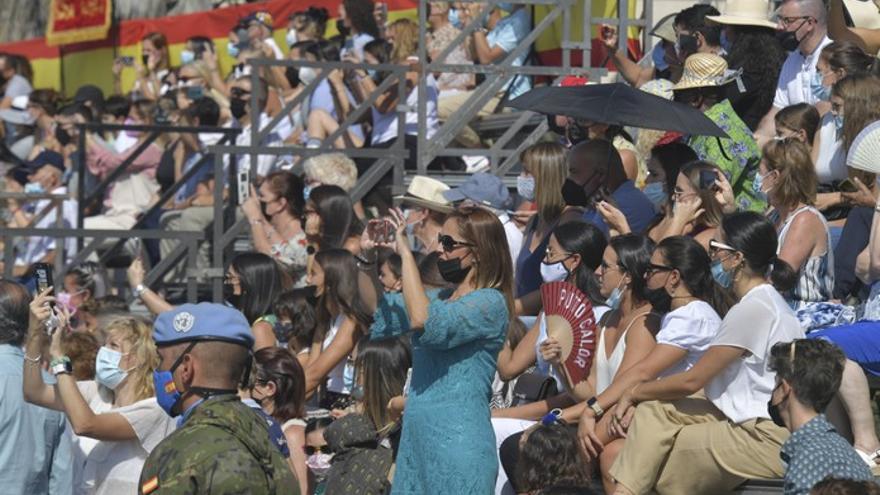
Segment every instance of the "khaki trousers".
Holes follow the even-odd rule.
[[[696,397],[669,402],[653,401],[638,405],[624,447],[611,469],[610,473],[616,481],[635,494],[650,493],[654,488],[658,494],[680,495],[728,493],[747,479],[767,479],[780,478],[785,473],[778,452],[790,433],[765,419],[751,420],[741,424],[732,423],[708,399]]]
[[[438,116],[440,120],[444,122],[461,107],[464,106],[467,101],[473,94],[474,90],[457,93],[438,99]],[[464,147],[469,148],[477,148],[481,147],[481,142],[479,136],[469,125],[466,125],[459,130],[456,140]],[[491,115],[499,104],[504,93],[503,91],[498,93],[487,101],[483,107],[478,111],[477,116],[484,117]]]

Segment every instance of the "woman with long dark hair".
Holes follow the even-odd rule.
[[[286,439],[291,455],[289,461],[299,483],[300,493],[308,493],[308,475],[305,452],[305,387],[303,369],[295,357],[286,349],[275,347],[259,349],[254,354],[254,385],[250,392],[251,398],[270,416],[280,425]]]
[[[282,270],[274,259],[262,253],[242,253],[235,257],[230,264],[224,281],[227,302],[243,313],[247,321],[251,324],[255,339],[254,350],[274,346],[278,343],[274,331],[275,317],[272,313],[272,305],[285,288]]]
[[[359,236],[363,227],[355,214],[350,196],[341,187],[330,185],[323,185],[315,188],[311,191],[304,210],[304,216],[305,232],[310,244],[317,251],[340,248],[344,248],[356,255],[360,249],[360,241]]]
[[[343,0],[338,6],[338,17],[350,33],[350,37],[346,39],[342,49],[343,57],[346,51],[353,51],[359,59],[363,61],[363,48],[366,44],[375,39],[381,38],[380,28],[377,24],[374,12],[375,5],[372,0]]]
[[[721,323],[719,312],[724,316],[728,304],[712,277],[709,256],[704,247],[690,237],[677,236],[664,239],[653,252],[645,277],[648,290],[665,292],[670,298],[670,311],[664,316],[656,338],[657,344],[645,358],[616,374],[610,386],[591,400],[599,408],[585,407],[580,419],[579,434],[583,452],[589,458],[598,459],[606,492],[612,494],[614,486],[608,472],[623,444],[623,439],[609,420],[611,416],[597,413],[610,410],[623,393],[638,384],[690,369],[706,350],[716,335]]]
[[[542,279],[547,283],[563,280],[572,283],[588,296],[593,306],[594,318],[598,321],[608,308],[604,306],[605,298],[601,295],[597,278],[595,272],[602,260],[602,255],[608,243],[604,235],[597,227],[582,221],[573,221],[557,226],[551,234],[541,267]],[[530,366],[535,365],[539,371],[556,379],[560,390],[563,385],[562,378],[548,362],[544,361],[539,349],[547,338],[546,320],[542,311],[535,323],[514,349],[508,340],[498,357],[498,372],[503,380],[512,380],[527,370]],[[500,411],[494,416],[508,416]]]
[[[741,93],[735,84],[728,88],[728,97],[734,109],[751,130],[757,130],[760,121],[772,107],[779,73],[786,56],[773,28],[741,25],[725,25],[723,29],[724,38],[732,44],[726,57],[730,68],[734,70],[742,69],[742,75],[745,91]]]
[[[766,367],[772,344],[803,338],[803,332],[795,315],[779,292],[792,287],[796,278],[792,268],[777,256],[776,230],[768,219],[754,212],[743,212],[726,216],[710,245],[713,277],[720,286],[731,289],[737,302],[727,313],[716,336],[706,351],[689,370],[636,385],[624,393],[613,410],[608,412],[619,428],[628,429],[627,440],[609,473],[617,482],[615,494],[644,493],[656,488],[666,493],[716,493],[730,491],[745,479],[756,478],[770,479],[782,476],[782,465],[778,462],[780,446],[789,433],[771,420],[767,406],[775,385],[775,374]],[[704,389],[706,399],[690,397]]]
[[[497,455],[490,422],[489,402],[498,353],[502,348],[513,309],[513,272],[503,226],[494,213],[482,208],[463,208],[452,213],[444,223],[440,236],[442,253],[438,265],[443,278],[455,285],[452,289],[426,294],[406,233],[406,221],[399,209],[393,211],[396,240],[392,246],[402,258],[403,294],[385,294],[379,302],[371,332],[372,339],[385,338],[412,330],[413,373],[403,421],[403,432],[391,493],[490,493],[496,483]]]
[[[368,307],[361,297],[358,282],[359,271],[354,256],[348,251],[341,249],[328,249],[317,252],[309,270],[309,283],[315,286],[317,301],[317,327],[312,343],[309,363],[306,369],[306,392],[311,395],[326,380],[326,386],[321,403],[323,407],[347,406],[354,383],[354,368],[351,355],[361,337],[365,335],[373,320]]]

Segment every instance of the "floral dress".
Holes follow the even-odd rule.
[[[509,315],[503,293],[494,289],[479,289],[451,302],[441,297],[450,295],[449,291],[429,293],[430,303],[424,330],[412,333],[413,362],[411,382],[404,415],[402,436],[392,488],[392,494],[424,495],[431,494],[481,495],[493,493],[498,468],[495,438],[490,419],[490,401],[498,354],[506,337]],[[409,328],[402,294],[385,294],[378,306],[371,329],[371,339],[389,338],[406,332]]]
[[[284,266],[293,279],[294,284],[294,288],[306,287],[306,276],[308,256],[307,250],[308,244],[305,233],[301,232],[286,241],[273,244],[270,248],[271,256]]]
[[[709,118],[730,137],[722,138],[710,136],[691,136],[688,142],[700,159],[713,163],[721,169],[734,189],[736,205],[739,210],[747,210],[763,213],[767,207],[766,201],[756,196],[752,186],[761,156],[760,151],[751,131],[736,113],[727,99],[709,108],[704,114]],[[739,186],[736,185],[745,170],[748,175]]]

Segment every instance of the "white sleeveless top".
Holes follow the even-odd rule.
[[[347,356],[334,367],[328,374],[326,380],[326,389],[332,392],[344,394],[350,394],[351,390],[351,378],[353,375],[353,366],[350,362],[350,356]],[[327,349],[335,337],[345,317],[341,313],[334,321],[326,335],[322,345],[322,351]]]
[[[610,386],[623,360],[626,348],[626,337],[629,330],[633,324],[640,318],[651,313],[645,312],[633,318],[621,334],[615,346],[610,355],[606,355],[605,332],[605,325],[602,325],[599,330],[599,337],[595,359],[596,359],[596,395],[600,394]]]

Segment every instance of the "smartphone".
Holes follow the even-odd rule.
[[[701,170],[699,174],[699,188],[702,190],[708,190],[713,188],[716,186],[717,174],[715,170]]]
[[[394,228],[392,223],[387,219],[378,219],[376,220],[371,220],[368,225],[368,235],[373,242],[377,243],[391,243],[394,239]]]
[[[125,66],[133,66],[134,64],[134,57],[130,56],[123,56],[119,58],[121,64]]]
[[[839,183],[838,187],[841,192],[852,193],[858,192],[859,190],[858,186],[850,179],[846,178]]]
[[[34,275],[36,279],[37,294],[41,293],[50,287],[54,287],[53,274],[53,269],[51,265],[47,263],[36,263],[34,266]],[[54,303],[50,303],[50,307],[54,308]]]
[[[249,169],[240,169],[237,175],[238,201],[239,205],[243,204],[249,197],[250,191]]]
[[[201,86],[187,86],[186,89],[186,97],[190,100],[196,101],[204,96],[204,88]]]

